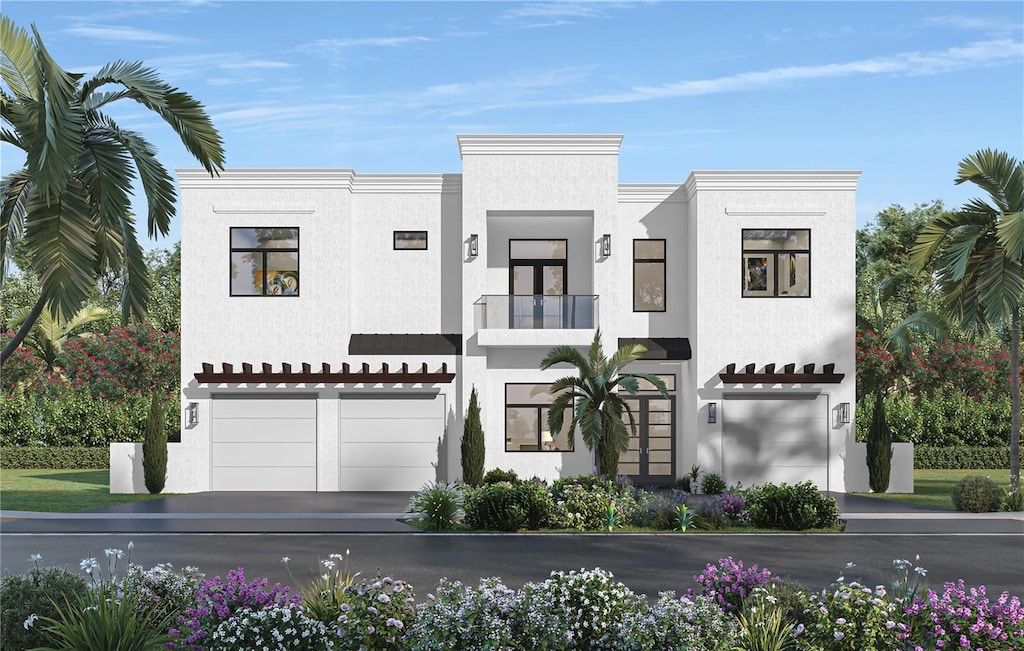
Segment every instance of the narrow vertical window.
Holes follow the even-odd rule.
[[[299,228],[230,228],[230,296],[299,296]]]
[[[666,239],[634,239],[633,244],[633,259],[634,312],[664,312],[666,308]]]
[[[742,229],[742,297],[810,297],[810,229]]]

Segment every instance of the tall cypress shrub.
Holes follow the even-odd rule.
[[[473,386],[464,426],[464,431],[461,444],[461,451],[463,479],[467,484],[474,486],[480,485],[483,477],[485,448],[484,437],[480,416],[480,410],[476,390]]]
[[[869,486],[874,493],[884,493],[888,489],[890,481],[892,450],[891,432],[886,418],[884,404],[884,393],[879,392],[875,394],[875,402],[867,440],[866,454],[869,477]]]
[[[151,495],[162,492],[166,482],[168,451],[164,419],[163,391],[158,388],[153,391],[151,401],[149,413],[146,424],[143,446],[143,465],[145,486]]]

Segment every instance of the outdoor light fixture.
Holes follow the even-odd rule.
[[[715,424],[717,421],[717,404],[714,402],[710,402],[708,405],[708,424]]]
[[[603,234],[601,242],[601,254],[604,258],[610,256],[611,252],[611,234]]]
[[[843,402],[838,404],[838,420],[840,424],[846,424],[850,423],[850,403],[846,402]]]
[[[198,423],[198,402],[189,402],[186,408],[186,425],[190,427],[196,426]]]
[[[477,257],[479,252],[478,247],[478,234],[471,234],[469,238],[468,245],[468,256],[472,258]]]

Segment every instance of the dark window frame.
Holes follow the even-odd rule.
[[[301,295],[302,279],[300,268],[300,229],[297,225],[293,227],[271,226],[240,226],[236,227],[229,227],[229,297],[250,297],[297,298]],[[234,294],[231,284],[231,259],[234,253],[262,253],[261,269],[263,274],[261,285],[262,294]],[[267,253],[295,253],[296,268],[295,273],[299,280],[297,291],[293,295],[268,293],[268,285],[266,276],[267,268]],[[268,230],[279,229],[288,229],[294,231],[297,244],[294,248],[271,247],[267,248],[255,247],[232,247],[232,231],[237,230],[260,230],[262,229]]]
[[[423,251],[428,250],[428,231],[424,230],[395,230],[393,233],[393,250],[408,251]],[[398,247],[399,234],[422,234],[422,246],[412,247]]]
[[[663,313],[667,311],[667,301],[668,297],[667,286],[667,240],[664,238],[633,238],[633,247],[632,283],[633,303],[633,313]],[[653,263],[660,263],[662,271],[662,287],[664,296],[661,309],[648,309],[638,307],[637,300],[636,284],[637,268],[638,263],[650,264]],[[661,242],[663,246],[663,257],[659,258],[637,258],[636,246],[638,242]]]
[[[516,295],[514,291],[512,269],[516,266],[531,266],[535,268],[539,266],[560,266],[562,271],[562,280],[563,290],[562,295],[568,295],[568,238],[509,238],[508,243],[509,265],[509,295]],[[566,258],[512,258],[512,242],[524,242],[526,241],[543,241],[564,242],[566,249]]]
[[[506,382],[504,386],[504,400],[505,418],[504,437],[505,441],[504,452],[509,453],[524,453],[528,454],[539,453],[570,453],[575,452],[575,428],[567,434],[571,449],[565,450],[544,450],[541,432],[545,422],[542,415],[544,409],[549,409],[551,405],[511,403],[508,402],[508,386],[541,386],[550,387],[550,383],[536,382]],[[537,450],[509,449],[508,421],[507,412],[508,408],[523,409],[536,409],[537,423]],[[568,406],[565,410],[568,414],[570,423],[572,418],[572,406]]]
[[[812,233],[810,228],[742,228],[741,233],[741,298],[784,298],[812,298],[812,262],[811,255],[812,243],[811,239]],[[785,294],[779,294],[779,290],[777,278],[773,281],[773,294],[757,295],[745,295],[746,289],[746,258],[747,254],[770,256],[774,259],[772,269],[777,270],[779,266],[779,256],[787,254],[803,254],[807,256],[807,295]],[[745,248],[745,233],[755,231],[805,231],[807,235],[807,249],[779,249]]]

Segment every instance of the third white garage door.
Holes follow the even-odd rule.
[[[444,432],[444,396],[430,395],[419,397],[387,395],[369,397],[365,395],[351,396],[341,397],[340,428],[340,491],[415,491],[425,483],[436,480],[439,444]]]
[[[822,490],[827,490],[828,468],[828,396],[819,394],[778,394],[770,397],[760,394],[725,394],[723,404],[723,467],[725,480],[730,484],[741,482],[746,487],[767,482],[780,482],[795,483],[809,480]]]

